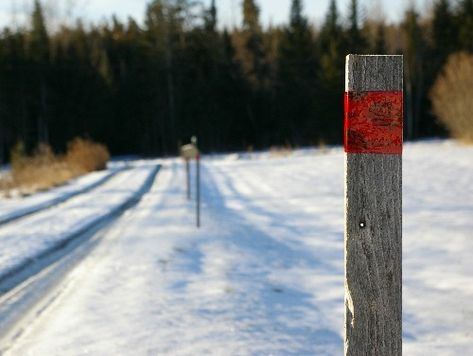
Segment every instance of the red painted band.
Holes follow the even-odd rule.
[[[345,152],[350,153],[396,154],[402,154],[403,134],[403,91],[369,91],[367,92],[351,92],[345,93],[345,107],[344,136]]]

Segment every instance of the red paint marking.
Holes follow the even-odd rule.
[[[370,91],[368,92],[351,92],[345,93],[345,111],[344,134],[345,152],[350,153],[400,154],[402,154],[403,134],[403,91]]]

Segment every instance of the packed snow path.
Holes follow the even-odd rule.
[[[0,225],[5,224],[32,214],[44,209],[50,208],[59,204],[77,195],[86,193],[91,190],[98,187],[106,182],[128,166],[123,162],[114,162],[109,164],[109,168],[106,170],[95,172],[73,179],[62,186],[58,188],[49,190],[44,192],[39,192],[28,197],[0,198]]]
[[[266,154],[243,160],[206,159],[203,164],[203,227],[199,231],[194,228],[194,206],[185,200],[183,169],[179,161],[167,161],[154,186],[137,207],[122,217],[106,235],[98,246],[66,279],[62,293],[20,337],[7,354],[18,355],[113,355],[118,354],[147,355],[339,355],[343,353],[343,156],[341,149],[325,153],[310,151],[297,152],[290,158],[267,159]],[[449,141],[407,145],[404,163],[404,351],[406,355],[446,355],[473,354],[473,313],[471,276],[473,272],[473,149],[461,147]]]
[[[85,231],[118,210],[131,199],[140,193],[148,177],[155,175],[157,165],[149,163],[137,163],[132,169],[121,172],[96,189],[74,197],[50,209],[43,210],[18,221],[0,227],[0,281],[42,255],[59,246],[72,237]]]

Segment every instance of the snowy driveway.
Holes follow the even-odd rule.
[[[310,151],[295,152],[292,157],[268,159],[265,154],[255,159],[232,160],[221,158],[203,160],[203,227],[198,231],[194,226],[194,206],[185,199],[183,169],[179,161],[169,160],[163,167],[152,189],[134,209],[120,218],[98,246],[67,278],[67,287],[17,341],[8,352],[13,355],[269,355],[339,355],[343,353],[343,154],[340,149],[325,153]],[[444,355],[473,354],[472,297],[473,251],[473,150],[448,142],[433,142],[407,145],[404,163],[404,350],[406,355]]]
[[[0,281],[6,276],[68,240],[73,236],[81,233],[108,216],[139,193],[147,178],[155,174],[157,168],[155,164],[145,163],[137,163],[135,167],[120,173],[96,188],[74,197],[49,209],[45,209],[17,221],[11,222],[1,227],[0,232]]]

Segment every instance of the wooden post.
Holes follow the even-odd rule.
[[[190,176],[190,166],[189,159],[187,158],[185,159],[186,169],[186,184],[187,200],[190,200],[191,198],[191,193]]]
[[[200,228],[200,154],[198,154],[196,158],[196,224],[197,228]]]
[[[186,183],[187,187],[187,198],[190,199],[190,169],[189,162],[192,158],[196,160],[196,224],[199,229],[200,225],[200,153],[197,147],[197,139],[195,136],[191,139],[192,143],[181,147],[181,156],[185,159],[186,163],[186,171],[187,179]]]
[[[402,144],[403,114],[403,56],[376,56],[348,55],[346,65],[345,123],[346,178],[345,201],[345,355],[354,356],[379,355],[402,355]]]

